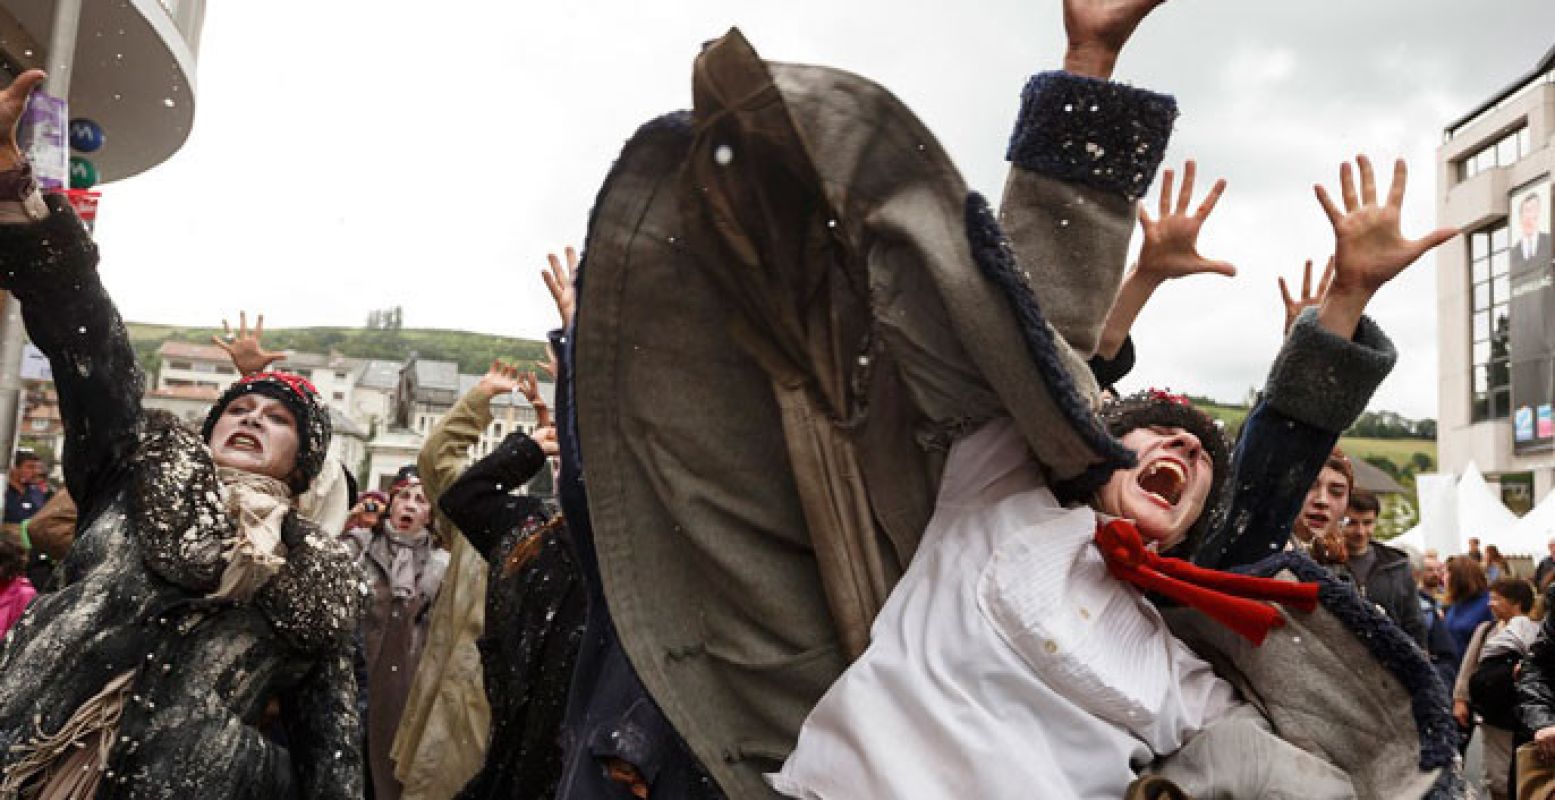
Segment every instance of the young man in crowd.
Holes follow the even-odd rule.
[[[1373,603],[1379,606],[1423,648],[1426,644],[1426,632],[1407,555],[1401,550],[1372,540],[1381,503],[1369,492],[1356,492],[1350,495],[1343,527],[1344,542],[1347,553],[1346,564],[1360,592]]]
[[[1318,562],[1332,567],[1344,563],[1343,542],[1340,529],[1354,483],[1353,468],[1348,458],[1339,450],[1335,448],[1309,490],[1300,512],[1292,527],[1291,547],[1311,555]]]

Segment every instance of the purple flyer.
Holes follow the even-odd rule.
[[[21,122],[19,144],[31,161],[38,184],[47,191],[65,188],[68,179],[69,157],[67,131],[67,108],[65,99],[52,96],[40,89],[33,92]]]

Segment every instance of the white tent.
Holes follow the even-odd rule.
[[[1548,552],[1547,544],[1551,538],[1555,536],[1555,493],[1550,493],[1539,504],[1518,520],[1512,531],[1510,538],[1516,542],[1516,549],[1503,549],[1506,553],[1530,554],[1537,560]]]
[[[1457,486],[1457,525],[1461,543],[1456,549],[1445,550],[1443,554],[1461,552],[1467,549],[1467,538],[1478,537],[1483,545],[1495,545],[1505,555],[1527,555],[1541,551],[1529,549],[1514,538],[1513,531],[1518,521],[1517,516],[1502,503],[1497,492],[1492,490],[1475,464],[1470,462]]]

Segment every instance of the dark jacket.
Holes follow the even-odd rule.
[[[464,799],[553,797],[562,771],[561,727],[588,601],[562,520],[551,516],[540,498],[510,493],[548,466],[540,447],[520,430],[509,435],[491,453],[474,464],[443,491],[438,505],[489,564],[484,630],[479,640],[485,690],[491,709],[491,730],[485,764],[457,796]]]
[[[1370,546],[1376,553],[1376,561],[1364,584],[1358,587],[1362,595],[1385,611],[1389,617],[1423,648],[1426,646],[1426,631],[1419,607],[1417,587],[1411,572],[1408,555],[1395,548],[1375,541]]]
[[[233,533],[207,447],[169,414],[141,410],[142,377],[121,320],[98,278],[96,248],[64,200],[50,197],[51,217],[37,224],[0,226],[0,283],[20,299],[28,333],[52,364],[66,431],[63,459],[67,487],[81,509],[79,533],[63,567],[63,586],[35,603],[0,650],[0,762],[9,770],[21,756],[12,749],[40,729],[52,733],[113,677],[133,670],[132,683],[97,798],[360,798],[363,789],[349,639],[360,612],[359,575],[343,549],[293,512],[285,519],[286,566],[248,602],[208,601],[226,564],[223,553]],[[269,700],[279,698],[287,747],[272,742],[256,728]]]
[[[1529,733],[1535,733],[1544,728],[1555,726],[1555,614],[1546,613],[1538,635],[1532,645],[1529,654],[1523,661],[1517,684],[1519,702],[1517,713],[1519,720]],[[1555,588],[1545,592],[1545,609],[1555,608]]]

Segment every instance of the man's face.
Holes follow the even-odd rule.
[[[1421,587],[1432,592],[1440,591],[1445,584],[1446,574],[1446,566],[1440,559],[1434,556],[1426,556],[1424,560],[1424,569],[1420,578]]]
[[[1203,512],[1213,479],[1213,462],[1195,435],[1177,427],[1149,427],[1132,430],[1121,438],[1122,443],[1138,454],[1138,464],[1134,469],[1117,471],[1098,493],[1098,510],[1134,521],[1143,536],[1164,550],[1179,542]]]
[[[1478,552],[1480,549],[1480,539],[1472,537],[1468,539],[1468,550],[1472,552]]]
[[[1537,195],[1531,195],[1520,205],[1520,224],[1519,229],[1523,237],[1534,237],[1538,233],[1541,204]]]
[[[1377,513],[1372,511],[1362,511],[1350,510],[1346,516],[1343,529],[1346,548],[1352,555],[1363,552],[1368,548],[1374,530],[1377,517]]]
[[[25,486],[36,482],[42,471],[42,460],[33,458],[25,460],[11,469],[9,479],[14,483]]]
[[[1308,492],[1300,514],[1293,528],[1293,535],[1304,542],[1309,542],[1319,534],[1326,532],[1337,533],[1341,517],[1348,504],[1349,486],[1344,474],[1330,467],[1324,467]]]
[[[1555,558],[1555,541],[1551,541],[1547,543],[1547,548],[1552,558]]]
[[[414,483],[401,489],[392,496],[389,510],[388,527],[396,533],[405,534],[413,533],[427,527],[431,516],[431,506],[420,483]]]
[[[284,402],[261,394],[251,392],[240,396],[229,403],[218,418],[208,441],[216,465],[268,476],[285,482],[295,469],[299,442],[294,416]]]

